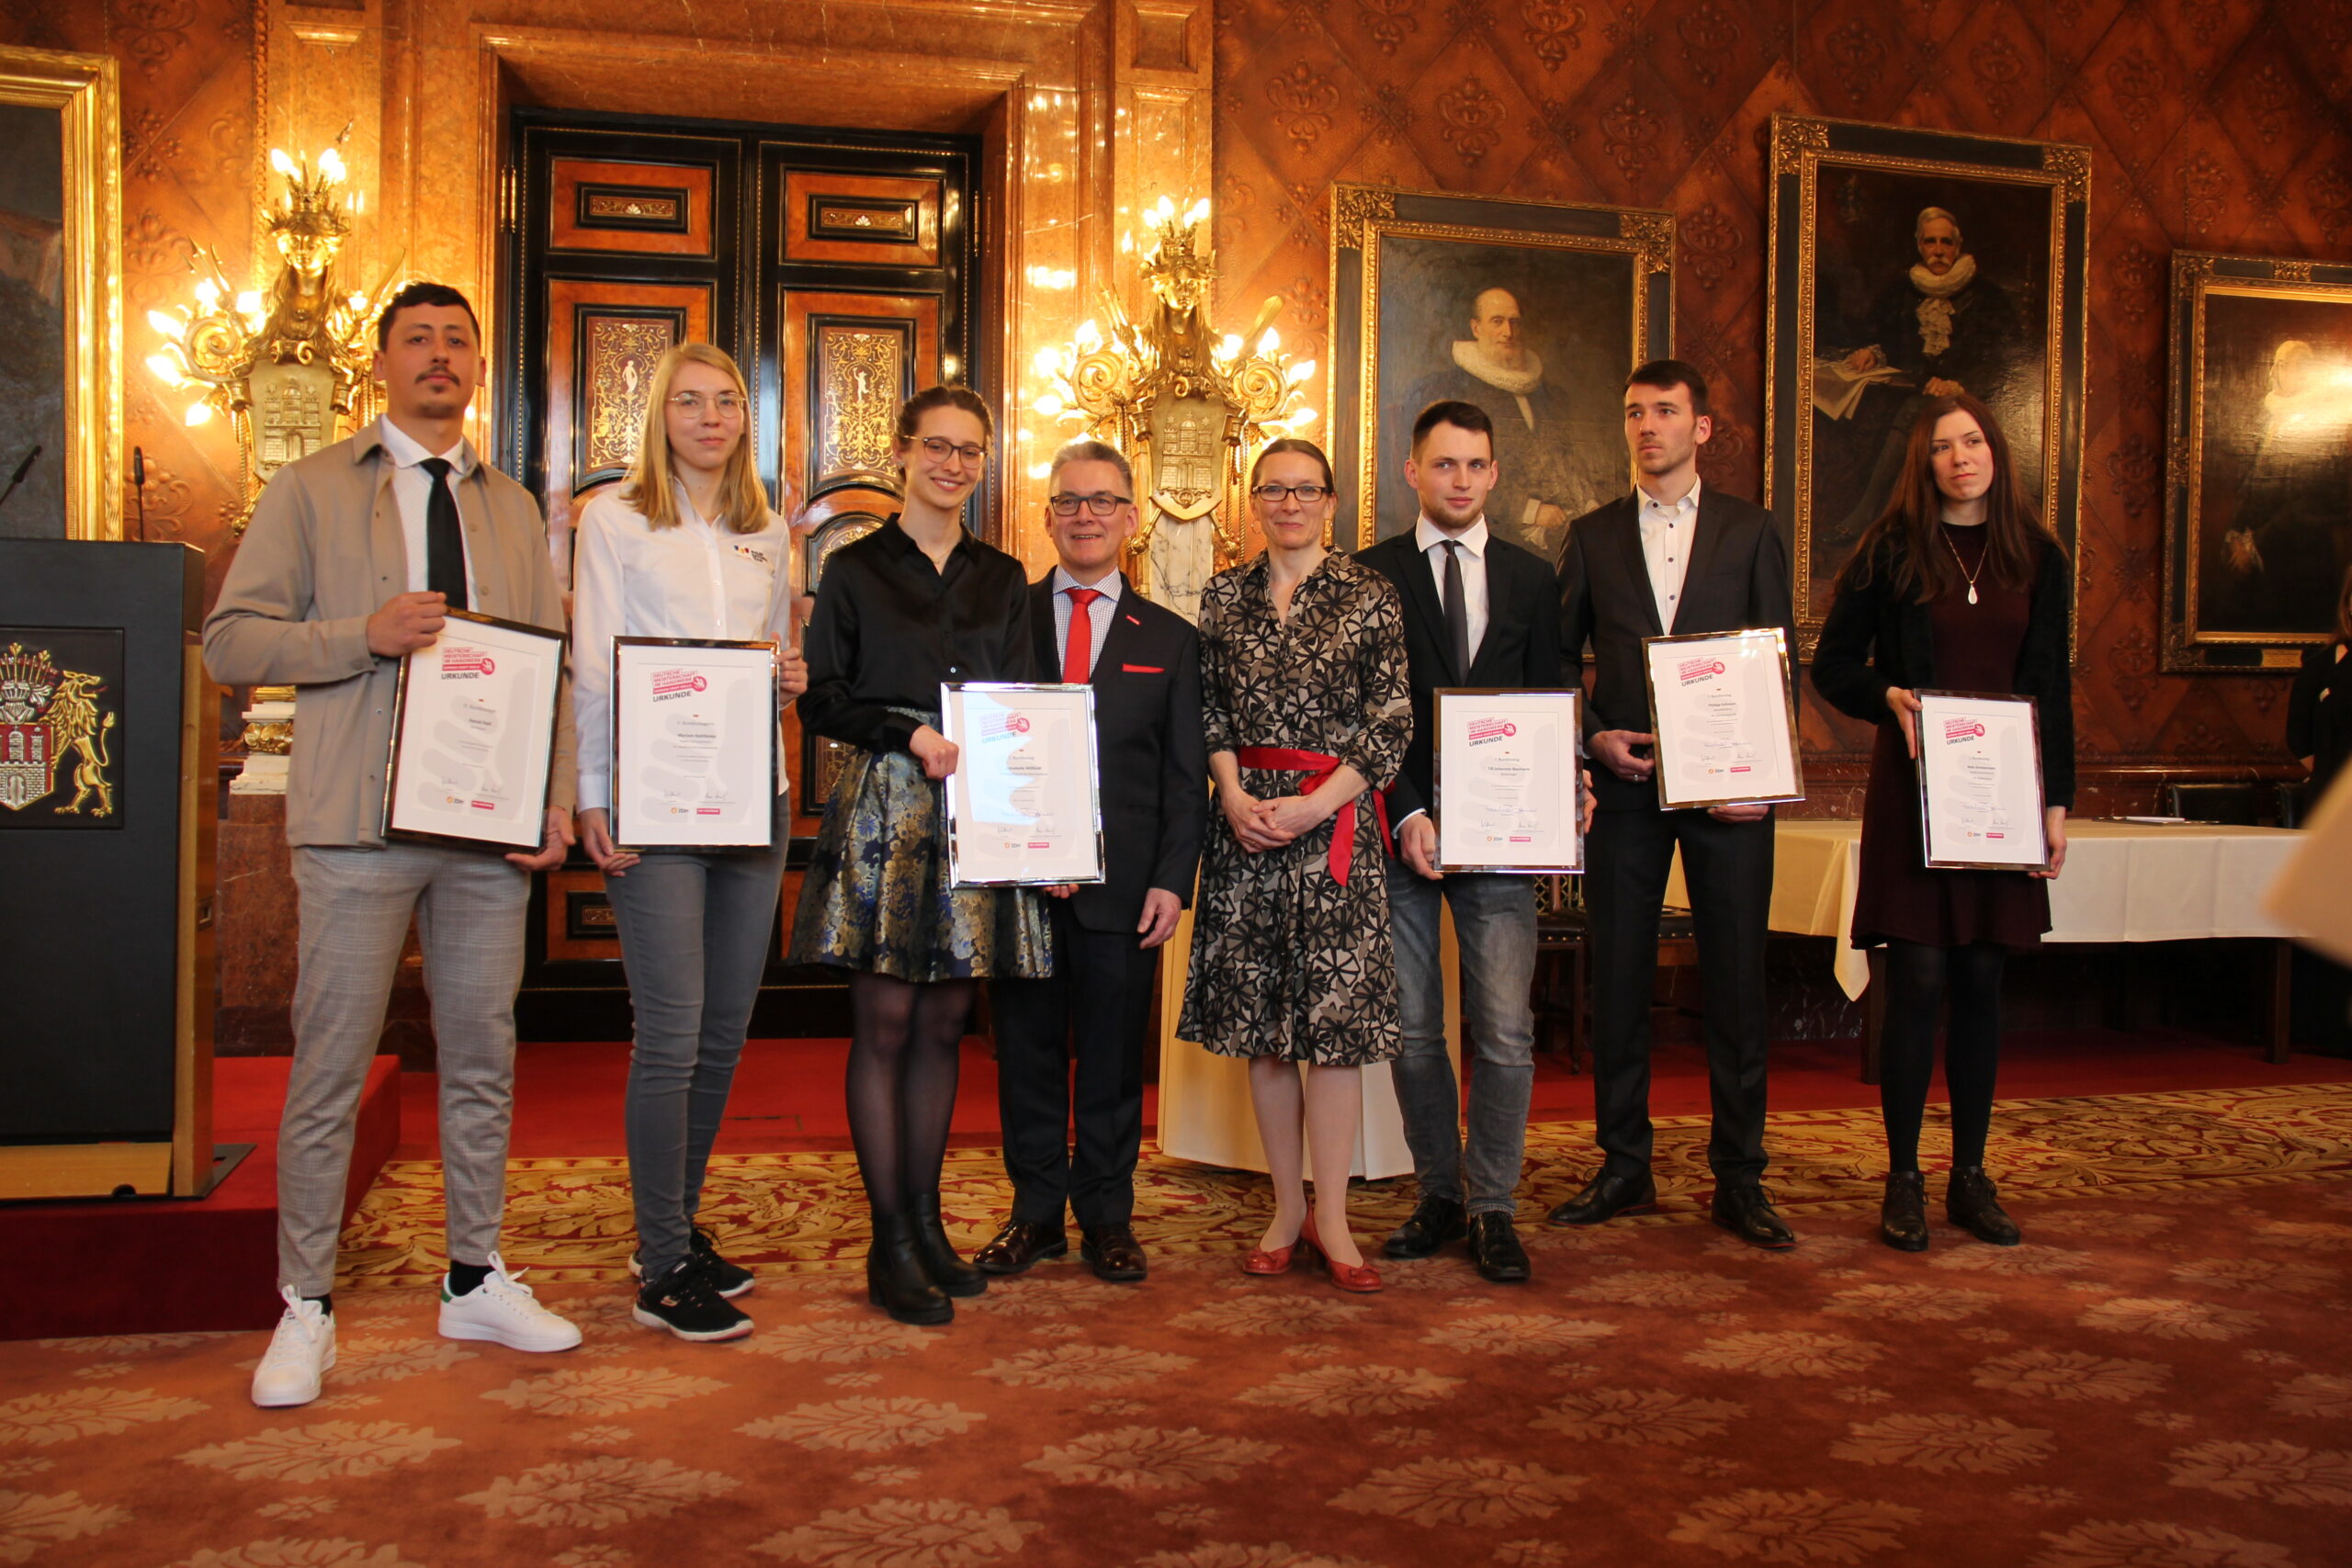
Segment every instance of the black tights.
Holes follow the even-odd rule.
[[[1918,1142],[1934,1069],[1937,1027],[1950,999],[1945,1068],[1950,1101],[1953,1168],[1983,1165],[1997,1074],[2004,950],[1987,942],[1947,948],[1895,940],[1888,942],[1887,978],[1889,987],[1882,1039],[1882,1106],[1891,1172],[1918,1170]]]
[[[978,988],[976,980],[914,983],[871,972],[852,976],[853,1036],[846,1074],[846,1098],[853,1139],[870,1207],[876,1214],[901,1215],[914,1200],[937,1194],[957,1087],[960,1043]]]

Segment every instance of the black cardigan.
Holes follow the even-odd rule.
[[[2307,649],[2290,693],[2286,735],[2289,750],[2295,758],[2313,757],[2312,796],[2314,800],[2352,760],[2352,655],[2338,661],[2339,645],[2332,641],[2324,647]]]
[[[1860,720],[1894,724],[1884,695],[1891,687],[1935,689],[1931,617],[1926,604],[1894,588],[1902,546],[1894,543],[1858,569],[1838,592],[1820,636],[1811,668],[1814,687],[1834,707]],[[2045,805],[2072,809],[2075,790],[2070,637],[2071,572],[2063,550],[2043,547],[2031,593],[2030,617],[2012,686],[2015,694],[2034,698],[2037,705]]]

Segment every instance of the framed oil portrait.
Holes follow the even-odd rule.
[[[1911,426],[1930,399],[1962,390],[1984,402],[2005,430],[2026,493],[2071,551],[2078,530],[2086,313],[2086,231],[2091,153],[2084,147],[1776,114],[1772,121],[1765,494],[1790,547],[1794,615],[1801,643],[1809,654],[1828,609],[1836,577],[1894,491]]]
[[[1487,510],[1489,525],[1502,536],[1556,561],[1573,519],[1631,489],[1619,401],[1624,377],[1636,364],[1671,353],[1673,218],[1659,211],[1418,192],[1342,184],[1333,189],[1331,452],[1340,495],[1333,532],[1340,547],[1358,548],[1414,525],[1419,504],[1402,472],[1415,416],[1431,401],[1456,399],[1476,403],[1494,420],[1498,479]]]
[[[120,538],[122,532],[122,418],[120,409],[120,130],[117,66],[112,57],[0,47],[0,144],[12,152],[0,164],[0,491],[17,481],[0,509],[0,537]]]
[[[2325,644],[2333,632],[2339,589],[2352,565],[2352,265],[2177,251],[2173,256],[2163,668],[2177,672],[2297,669],[2304,648]]]

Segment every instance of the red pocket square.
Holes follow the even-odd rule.
[[[1121,667],[1123,672],[1133,673],[1165,673],[1165,667],[1124,663]]]

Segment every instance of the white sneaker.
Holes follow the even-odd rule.
[[[288,1303],[269,1347],[254,1375],[250,1397],[256,1405],[266,1408],[300,1406],[318,1399],[323,1373],[337,1363],[334,1316],[314,1302],[303,1298],[291,1287],[281,1287],[280,1294]]]
[[[490,1276],[473,1291],[462,1296],[450,1295],[445,1275],[438,1325],[440,1336],[457,1339],[494,1342],[522,1351],[552,1352],[571,1349],[582,1343],[582,1332],[572,1324],[537,1303],[532,1289],[506,1270],[498,1253],[489,1258]]]

